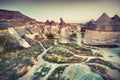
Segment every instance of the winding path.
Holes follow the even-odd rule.
[[[38,63],[39,64],[34,65],[31,69],[31,70],[27,72],[24,76],[18,79],[19,80],[32,80],[34,77],[35,72],[39,69],[40,69],[40,68],[43,64],[47,65],[51,65],[51,68],[49,72],[42,78],[39,80],[47,80],[47,79],[56,68],[60,66],[66,65],[70,65],[70,63],[66,63],[62,64],[53,63],[45,61],[42,57],[44,56],[42,55],[45,55],[47,51],[51,49],[53,46],[49,47],[51,48],[45,49],[41,42],[38,43],[42,46],[42,47],[44,51],[37,57]],[[88,56],[81,56],[76,54],[69,50],[65,48],[62,49],[64,49],[72,54],[76,57],[88,58],[87,59],[88,62],[91,58],[92,59],[97,58],[104,59],[104,57],[100,57]],[[98,63],[97,65],[99,65]],[[93,49],[93,51],[94,51],[94,50]],[[96,65],[96,64],[95,63],[95,65]]]
[[[69,63],[63,64],[51,63],[46,61],[42,58],[43,56],[44,55],[45,55],[47,51],[51,49],[53,46],[49,47],[51,48],[45,49],[44,47],[43,45],[43,47],[44,51],[37,57],[38,63],[39,64],[34,65],[31,69],[31,70],[27,72],[24,76],[18,79],[19,80],[29,80],[33,79],[34,75],[34,74],[41,66],[41,65],[45,64],[46,65],[51,65],[51,68],[47,75],[41,79],[39,80],[47,80],[47,79],[50,75],[57,67],[65,65],[71,65]]]
[[[30,71],[26,73],[23,77],[19,78],[19,80],[31,80],[32,78],[33,76],[34,78],[34,72],[35,74],[36,70],[40,68],[40,67],[43,63],[47,63],[47,62],[43,60],[42,56],[45,54],[46,54],[47,51],[53,47],[51,47],[45,50],[38,56],[37,61],[38,59],[38,64],[33,66]]]

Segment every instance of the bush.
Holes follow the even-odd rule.
[[[24,39],[27,37],[24,35],[20,36]]]
[[[35,39],[38,39],[39,37],[39,35],[35,35]]]
[[[53,39],[54,37],[54,35],[50,33],[47,33],[46,36],[48,39]]]
[[[70,36],[73,37],[77,38],[75,37],[77,37],[76,33],[74,33]]]
[[[50,62],[59,63],[67,63],[68,61],[68,59],[66,57],[53,53],[49,54],[45,55],[44,54],[43,59]]]
[[[5,52],[11,52],[9,51],[13,50],[13,46],[15,43],[12,39],[12,37],[10,37],[10,34],[3,34],[5,35],[0,35],[0,46],[4,47],[5,48]]]

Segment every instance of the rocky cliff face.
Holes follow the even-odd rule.
[[[100,31],[86,30],[84,38],[84,41],[82,41],[86,44],[93,45],[110,45],[119,44],[120,42],[120,32],[111,32],[113,31],[108,32]]]
[[[31,46],[27,43],[29,42],[27,42],[22,38],[20,37],[16,30],[12,27],[13,28],[8,28],[8,32],[11,33],[9,34],[15,38],[14,41],[16,38],[16,40],[19,44],[21,46],[25,48],[29,48]]]
[[[12,21],[30,21],[35,20],[29,17],[24,15],[18,11],[13,11],[0,9],[0,21],[9,21],[7,20]]]

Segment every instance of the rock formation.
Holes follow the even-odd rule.
[[[66,24],[62,18],[60,18],[60,23],[59,24],[60,28],[59,41],[61,43],[66,43],[70,42],[70,35],[72,34],[70,29],[70,25]]]
[[[116,16],[112,17],[114,29],[119,30],[120,30],[120,17],[118,15],[114,15]]]
[[[9,21],[7,20],[12,21],[32,21],[35,20],[29,17],[24,15],[18,11],[13,11],[0,9],[0,21]]]
[[[45,25],[50,25],[50,21],[48,19],[45,23]]]
[[[53,38],[58,38],[59,36],[59,32],[58,34],[59,30],[59,24],[52,20],[52,21],[47,20],[45,23],[44,30],[44,37],[46,37],[46,34],[51,34],[55,37]]]
[[[75,64],[71,65],[65,69],[62,75],[60,80],[104,80],[101,76],[92,72],[91,72],[90,68],[86,65],[82,64]]]
[[[87,28],[85,33],[84,42],[85,44],[94,45],[108,45],[119,44],[120,42],[120,29],[119,22],[119,18],[120,17],[116,16],[112,18],[110,18],[106,13],[102,13],[104,14],[98,18],[97,21],[93,22],[89,22],[89,25],[88,23]],[[117,25],[116,23],[117,21]]]
[[[18,41],[19,45],[25,48],[29,48],[30,46],[25,40],[21,38],[14,28],[12,27],[13,28],[8,28],[8,31],[11,35],[12,36]]]
[[[65,25],[65,23],[61,17],[60,19],[60,24],[59,22],[60,27],[66,26]]]

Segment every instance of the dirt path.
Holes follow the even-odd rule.
[[[40,69],[41,65],[45,64],[46,65],[51,65],[51,68],[49,72],[41,79],[39,80],[47,80],[47,79],[56,68],[60,66],[67,65],[72,65],[68,63],[62,64],[53,63],[46,61],[42,58],[43,56],[44,55],[45,55],[47,51],[51,49],[53,46],[49,47],[51,48],[45,49],[44,47],[41,43],[40,44],[44,50],[37,58],[38,62],[38,64],[34,65],[29,72],[25,73],[27,74],[22,77],[18,79],[21,80],[31,80],[34,76],[35,72],[39,69]],[[69,50],[65,48],[62,48],[66,50],[66,52],[69,52],[76,57],[87,58],[87,62],[88,61],[95,58],[103,59],[107,58],[108,56],[106,53],[106,55],[102,57],[88,56],[81,56],[76,54]],[[93,52],[97,51],[93,49],[92,49]],[[103,50],[101,51],[104,53],[105,53]],[[109,59],[110,58],[106,59],[109,60]],[[95,65],[97,65],[96,63]],[[100,65],[99,64],[99,66],[100,66]],[[103,66],[102,65],[102,67],[103,67]],[[109,70],[109,72],[110,72],[110,71]],[[106,56],[107,56],[107,57],[106,57]]]
[[[22,77],[18,79],[21,80],[31,80],[31,79],[34,75],[34,74],[39,67],[40,69],[40,66],[44,63],[49,63],[45,61],[44,61],[42,57],[45,53],[46,54],[47,51],[53,47],[51,47],[45,50],[38,56],[37,61],[38,59],[38,64],[33,66],[30,71],[26,73],[27,74]]]
[[[46,80],[53,71],[58,67],[64,65],[71,65],[67,63],[66,64],[62,64],[52,63],[46,61],[41,57],[46,54],[46,52],[52,48],[52,45],[51,47],[45,50],[38,56],[37,61],[38,59],[38,64],[33,66],[30,71],[26,73],[23,77],[22,77],[17,80],[30,80],[34,77],[34,73],[42,66],[40,65],[46,64],[47,65],[51,65],[52,66],[50,70],[47,75],[43,78],[40,80]]]

